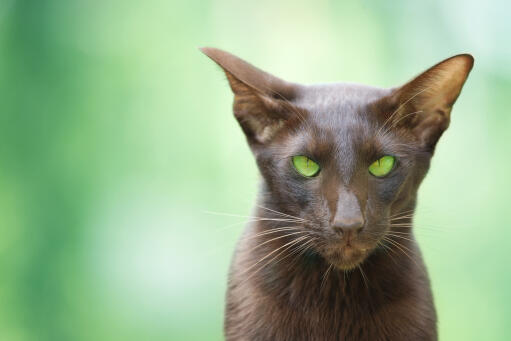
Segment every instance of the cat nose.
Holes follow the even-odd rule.
[[[346,235],[350,234],[357,235],[363,229],[364,223],[363,219],[359,218],[360,219],[356,219],[341,221],[335,221],[333,227],[332,225],[333,230],[341,235]]]
[[[348,234],[356,235],[361,231],[365,223],[361,208],[355,194],[348,190],[344,189],[340,191],[338,198],[336,212],[331,225],[334,231],[347,237]]]

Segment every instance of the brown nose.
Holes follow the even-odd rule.
[[[351,234],[356,235],[361,231],[364,225],[364,218],[358,201],[354,193],[345,189],[340,191],[337,203],[336,213],[332,222],[332,227],[334,231],[343,235]]]
[[[333,230],[342,235],[353,234],[351,235],[356,235],[362,230],[364,225],[364,221],[362,219],[358,219],[356,220],[336,221],[333,226],[332,225]]]

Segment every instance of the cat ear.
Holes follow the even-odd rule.
[[[391,110],[388,110],[386,118],[394,128],[404,127],[413,133],[424,147],[433,150],[438,140],[449,124],[451,110],[473,66],[474,60],[470,54],[462,54],[447,59],[437,64],[393,92],[390,96]]]
[[[282,80],[263,71],[227,52],[214,48],[205,47],[199,49],[219,65],[224,71],[234,95],[233,111],[249,142],[257,144],[263,144],[271,140],[290,118],[289,114],[293,111],[289,110],[290,102],[295,96],[297,85]]]

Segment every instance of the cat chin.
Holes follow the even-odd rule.
[[[330,251],[325,255],[326,260],[341,270],[351,270],[357,268],[368,256],[370,252],[368,248],[344,246]]]

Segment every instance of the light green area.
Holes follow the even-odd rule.
[[[450,128],[440,141],[419,197],[416,232],[431,276],[438,311],[440,340],[511,340],[511,277],[509,248],[511,221],[509,212],[511,131],[510,98],[511,89],[510,6],[508,1],[341,1],[137,0],[88,1],[64,0],[27,1],[3,0],[0,7],[0,340],[14,341],[105,340],[222,340],[223,299],[230,257],[246,218],[207,213],[212,211],[249,216],[257,190],[258,172],[244,137],[231,113],[232,95],[225,77],[218,67],[196,49],[200,46],[222,47],[283,78],[304,83],[344,81],[387,87],[398,85],[435,63],[454,54],[469,52],[475,56],[475,67],[453,110]]]
[[[390,173],[394,166],[395,160],[395,156],[385,155],[371,164],[368,169],[371,174],[377,177],[383,177]]]
[[[316,175],[317,175],[320,170],[320,166],[315,162],[309,158],[305,156],[293,156],[292,158],[292,162],[296,170],[302,175],[306,177],[312,177]]]

